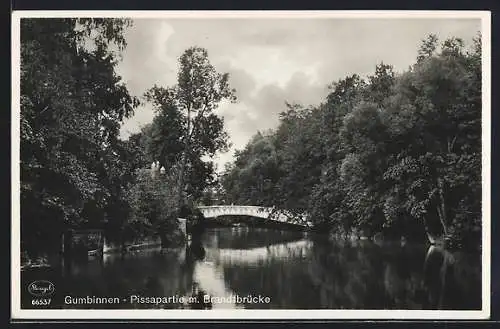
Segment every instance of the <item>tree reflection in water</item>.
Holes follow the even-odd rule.
[[[194,298],[194,301],[190,301],[189,305],[191,309],[211,309],[213,304],[209,301],[205,302],[204,296],[208,294],[203,290],[199,288],[198,282],[194,282],[193,284],[193,288],[191,296],[192,297]]]
[[[431,246],[427,253],[424,272],[424,285],[427,291],[425,302],[426,308],[451,310],[456,308],[457,300],[467,304],[469,308],[474,308],[481,309],[481,304],[480,289],[469,289],[475,287],[480,276],[480,267],[474,268],[474,264],[464,264],[465,261],[473,261],[472,259],[464,257],[464,254],[452,254],[451,252],[440,247]]]
[[[382,243],[378,245],[370,241],[340,241],[333,243],[325,241],[304,242],[299,240],[265,247],[248,249],[207,249],[207,257],[218,263],[228,287],[242,295],[257,293],[271,297],[271,305],[245,305],[250,308],[296,308],[313,309],[317,308],[338,309],[480,309],[480,258],[473,254],[445,252],[431,247],[428,254],[424,245]],[[446,256],[436,263],[436,258],[442,251]]]
[[[331,241],[268,230],[238,229],[237,234],[230,228],[219,228],[206,231],[200,238],[194,239],[188,248],[176,250],[145,250],[125,255],[106,255],[102,261],[90,260],[84,264],[74,264],[71,272],[56,288],[58,294],[68,293],[74,296],[113,296],[127,298],[131,295],[150,296],[195,296],[201,302],[188,304],[170,303],[157,305],[137,304],[102,305],[98,308],[194,308],[198,309],[217,308],[325,309],[481,309],[481,257],[477,254],[462,252],[451,252],[438,248],[408,243],[404,246],[385,242],[377,244],[369,241]],[[206,294],[211,297],[259,295],[270,297],[271,304],[254,304],[236,305],[230,302],[224,303],[205,304],[203,298]],[[60,305],[63,307],[96,308],[92,306]]]

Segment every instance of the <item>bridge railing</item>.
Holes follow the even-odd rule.
[[[206,218],[215,217],[225,215],[244,215],[263,218],[286,223],[302,225],[303,226],[310,226],[307,214],[299,216],[291,212],[277,209],[273,207],[252,206],[234,205],[218,205],[214,206],[199,206],[198,208]]]

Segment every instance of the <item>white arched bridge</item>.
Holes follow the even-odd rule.
[[[213,218],[226,215],[247,216],[262,218],[284,223],[308,227],[312,226],[312,224],[308,219],[306,215],[297,216],[291,212],[281,210],[271,207],[250,206],[234,205],[219,205],[217,206],[201,206],[197,207],[202,213],[205,218]]]

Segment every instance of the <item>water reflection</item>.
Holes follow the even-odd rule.
[[[480,287],[475,287],[474,282],[480,274],[480,267],[473,269],[468,266],[464,266],[464,261],[470,261],[470,259],[464,259],[464,254],[453,254],[448,251],[438,247],[431,246],[428,250],[424,270],[424,285],[428,291],[425,302],[426,307],[434,309],[454,309],[457,300],[462,301],[468,304],[472,307],[475,305],[481,305],[480,292]],[[470,283],[472,283],[472,289],[478,289],[475,291],[471,291]]]
[[[252,265],[265,263],[274,259],[297,259],[306,258],[312,247],[312,241],[306,240],[300,240],[298,241],[283,243],[256,248],[246,249],[231,249],[207,248],[208,259],[212,259],[218,263],[233,265],[239,264]]]
[[[156,304],[123,302],[117,305],[65,305],[61,301],[58,307],[79,308],[184,308],[207,309],[224,308],[321,309],[481,309],[481,255],[462,252],[452,253],[442,249],[411,244],[374,243],[370,241],[329,241],[325,239],[306,237],[302,233],[285,232],[241,227],[237,228],[220,228],[207,230],[202,236],[195,237],[187,248],[164,250],[154,248],[124,255],[106,255],[102,258],[73,264],[69,273],[56,284],[57,293],[75,296],[94,296],[119,297],[127,300],[132,295],[147,297],[177,297],[166,302]],[[270,303],[251,303],[234,301],[235,296],[245,297],[251,295],[269,297]],[[45,278],[41,275],[30,274],[29,280]],[[178,297],[185,297],[181,302]],[[215,303],[211,298],[217,298]]]
[[[202,288],[201,290],[199,286],[195,281],[193,284],[193,290],[191,296],[193,300],[189,301],[189,305],[191,309],[212,309],[212,303],[209,301],[205,301],[205,296],[208,294]]]

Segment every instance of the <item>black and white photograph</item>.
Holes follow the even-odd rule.
[[[12,319],[487,319],[490,314],[490,16],[489,12],[345,11],[239,11],[17,12],[12,15],[12,264]]]

